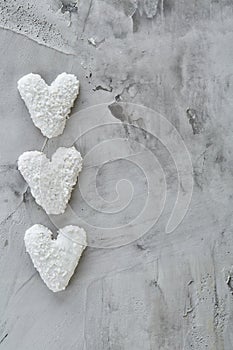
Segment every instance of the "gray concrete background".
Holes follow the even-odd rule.
[[[74,1],[42,0],[0,0],[1,89],[0,98],[0,223],[0,350],[42,350],[72,349],[99,350],[200,350],[233,350],[233,255],[232,222],[233,166],[232,142],[233,132],[233,17],[233,3],[228,0],[183,1],[179,0],[84,0]],[[164,232],[176,196],[175,187],[177,180],[173,164],[152,135],[147,137],[131,126],[125,131],[124,121],[131,122],[130,117],[124,114],[109,116],[111,122],[115,119],[125,132],[124,136],[134,154],[135,139],[156,155],[167,177],[168,197],[161,219],[143,237],[124,246],[112,249],[88,247],[67,290],[55,295],[47,289],[34,269],[25,249],[23,239],[25,230],[33,224],[42,223],[55,230],[53,222],[35,203],[17,169],[17,158],[22,152],[41,148],[45,140],[34,126],[16,89],[17,79],[30,72],[39,73],[49,84],[62,71],[75,73],[80,80],[81,92],[72,113],[100,103],[111,104],[115,101],[125,101],[144,105],[158,111],[176,127],[188,148],[193,162],[194,191],[188,214],[176,230],[169,235]],[[111,162],[110,158],[100,169],[96,182],[99,195],[110,200],[118,179],[129,175],[137,191],[127,214],[119,218],[123,225],[136,214],[146,198],[145,180],[138,167],[131,167],[125,158]],[[96,226],[96,236],[101,235],[100,228],[108,222],[116,226],[115,217],[106,217],[101,213],[94,215],[89,206],[80,208],[79,196],[73,195],[73,205],[80,209],[80,216]],[[79,146],[84,154],[90,143],[104,137],[109,140],[122,132],[115,128],[85,137]],[[63,137],[49,141],[44,150],[48,153],[64,142],[68,143],[73,121],[71,116]],[[140,127],[150,127],[143,124],[144,117],[140,116]],[[89,189],[88,196],[95,198],[95,194]],[[82,175],[84,185],[88,178]],[[98,204],[98,197],[93,203]]]

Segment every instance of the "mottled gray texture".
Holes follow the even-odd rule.
[[[233,6],[231,1],[132,0],[82,0],[76,1],[40,0],[0,0],[1,85],[0,104],[1,108],[0,149],[0,189],[1,193],[0,228],[0,350],[56,350],[61,349],[110,350],[233,350],[233,241],[232,237],[233,171],[233,62]],[[80,81],[81,91],[72,113],[99,103],[109,103],[109,111],[122,129],[109,128],[104,135],[102,129],[84,137],[79,145],[85,155],[91,145],[104,138],[125,137],[132,155],[138,152],[135,140],[143,144],[155,154],[166,176],[168,191],[165,208],[157,224],[141,238],[125,246],[112,249],[87,248],[67,290],[55,295],[47,289],[36,272],[25,250],[23,239],[25,230],[35,223],[41,223],[55,230],[54,226],[43,210],[36,205],[16,167],[17,157],[26,150],[42,149],[44,138],[32,123],[27,110],[17,91],[17,81],[22,75],[32,72],[40,74],[49,84],[62,71],[76,75]],[[115,101],[126,101],[141,104],[156,110],[167,118],[177,129],[189,149],[193,164],[194,190],[189,212],[176,230],[170,234],[164,233],[176,196],[177,178],[173,161],[156,139],[135,127],[145,128],[143,114],[133,119],[115,105]],[[135,213],[145,200],[144,178],[138,167],[135,171],[126,159],[110,160],[99,169],[96,182],[99,195],[110,202],[116,198],[116,182],[126,173],[138,187],[127,213],[120,218],[124,224]],[[103,215],[94,215],[90,206],[80,207],[79,196],[72,198],[80,210],[80,216],[88,221],[104,225]],[[63,142],[69,143],[69,137],[72,133],[72,120],[71,116],[63,137],[48,141],[45,151],[50,153]],[[154,171],[149,163],[147,170]]]

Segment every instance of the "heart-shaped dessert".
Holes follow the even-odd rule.
[[[47,214],[62,214],[65,210],[71,195],[72,190],[76,183],[78,175],[82,168],[82,158],[79,152],[73,147],[69,148],[59,147],[53,155],[51,161],[46,156],[43,152],[37,151],[31,151],[23,153],[18,160],[18,168],[24,178],[30,187],[31,188],[31,192],[37,203],[45,210]]]
[[[27,230],[24,238],[26,249],[30,256],[35,267],[38,271],[42,279],[51,291],[57,292],[65,289],[69,282],[69,281],[73,274],[83,252],[87,245],[86,236],[84,229],[71,225],[59,230],[58,233],[57,239],[52,239],[53,234],[48,228],[37,223]]]
[[[79,93],[79,82],[76,77],[72,74],[63,73],[57,76],[57,77],[49,87],[42,78],[37,74],[30,73],[30,74],[23,76],[18,82],[18,90],[28,109],[35,126],[39,128],[44,136],[51,138],[62,134],[65,127],[66,121],[76,98]]]

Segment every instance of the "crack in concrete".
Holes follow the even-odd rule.
[[[0,344],[2,344],[4,340],[8,337],[8,333],[6,333],[4,337],[0,340]]]
[[[103,85],[98,85],[97,87],[93,89],[93,91],[104,90],[102,91],[112,92],[113,88],[111,85],[109,88],[105,87],[101,86]]]
[[[32,280],[35,275],[37,275],[37,271],[36,271],[24,282],[23,282],[21,286],[16,290],[15,295],[17,295],[28,283]]]
[[[82,32],[83,34],[86,28],[86,25],[90,14],[93,2],[93,0],[90,0],[89,6],[86,17],[85,18],[83,26]]]

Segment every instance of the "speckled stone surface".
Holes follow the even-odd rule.
[[[233,6],[230,0],[217,1],[145,0],[91,0],[67,1],[0,0],[1,81],[0,174],[0,252],[0,350],[56,350],[60,349],[109,350],[205,350],[233,350],[233,241],[232,237],[233,171],[233,63]],[[58,219],[48,216],[35,202],[17,168],[17,159],[22,152],[43,149],[49,158],[59,146],[69,147],[75,143],[84,159],[83,170],[80,175],[78,188],[74,189],[68,211]],[[25,250],[24,232],[34,224],[43,224],[53,231],[69,224],[84,227],[90,242],[67,289],[54,295],[42,282]],[[40,74],[49,85],[62,72],[75,74],[80,82],[80,93],[62,136],[46,141],[32,122],[17,89],[17,80],[31,72]],[[184,141],[192,160],[194,185],[192,197],[187,214],[174,231],[166,234],[166,227],[177,198],[178,179],[173,157],[177,153],[175,144],[172,156],[159,140],[159,135],[169,135],[169,140],[173,140],[174,131],[161,124],[156,113],[150,118],[136,108],[130,113],[121,102],[129,102],[155,110],[174,126]],[[140,222],[133,219],[139,218],[148,198],[154,200]],[[182,194],[188,193],[184,186]],[[154,216],[159,219],[153,223]]]

